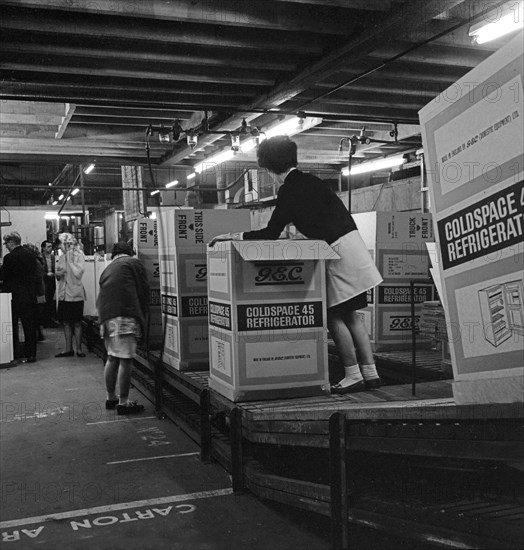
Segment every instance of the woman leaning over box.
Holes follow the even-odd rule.
[[[260,230],[241,233],[230,233],[217,236],[210,242],[229,240],[278,239],[286,224],[293,223],[299,231],[309,239],[325,240],[340,255],[340,260],[327,261],[327,321],[329,331],[336,345],[339,356],[345,368],[345,377],[331,388],[332,392],[339,394],[380,387],[381,382],[376,370],[368,333],[357,312],[367,306],[366,292],[380,283],[382,279],[358,231],[353,218],[337,195],[320,178],[297,170],[297,145],[286,136],[277,136],[261,142],[256,153],[259,167],[267,169],[279,187],[275,209],[266,228]]]

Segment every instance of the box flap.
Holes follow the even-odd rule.
[[[242,258],[247,261],[257,261],[261,260],[268,261],[301,260],[333,260],[341,258],[324,240],[281,240],[261,241],[262,240],[246,241],[231,241],[232,247],[236,249]]]

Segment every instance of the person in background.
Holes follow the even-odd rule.
[[[324,240],[340,255],[340,260],[327,261],[327,322],[329,331],[336,345],[339,356],[344,365],[345,377],[330,388],[332,393],[341,394],[380,387],[381,381],[375,367],[373,354],[367,331],[357,312],[367,306],[366,292],[379,284],[382,279],[358,231],[353,218],[337,195],[320,178],[297,170],[297,146],[288,136],[276,136],[260,143],[257,150],[257,158],[259,166],[266,169],[279,186],[275,208],[266,228],[242,233],[230,233],[216,236],[210,243],[211,247],[216,241],[231,240],[265,240],[278,239],[286,224],[293,223],[306,238]]]
[[[85,258],[81,248],[78,244],[76,238],[70,233],[61,233],[59,237],[61,251],[55,264],[55,272],[58,284],[57,289],[58,301],[57,318],[63,324],[65,340],[65,350],[59,353],[54,357],[74,357],[73,341],[74,339],[77,357],[86,357],[82,349],[82,323],[85,294],[85,290],[82,283],[82,278],[85,267]]]
[[[112,249],[112,261],[100,275],[97,305],[101,335],[104,339],[107,355],[104,372],[107,395],[106,400],[106,409],[117,409],[117,414],[125,415],[141,413],[145,406],[129,400],[129,393],[133,361],[136,351],[137,343],[145,333],[148,315],[149,286],[145,267],[139,259],[135,258],[132,246],[126,242],[117,242]],[[115,392],[118,384],[118,396]]]
[[[27,243],[21,246],[27,250],[35,257],[37,266],[35,281],[35,291],[37,304],[36,307],[36,323],[37,341],[41,341],[45,340],[42,329],[42,326],[44,322],[45,302],[45,286],[44,282],[45,276],[45,269],[43,257],[37,246],[30,243]]]
[[[12,328],[15,359],[20,359],[24,363],[31,363],[36,362],[37,341],[36,326],[36,293],[37,263],[33,254],[21,246],[21,238],[18,232],[10,232],[3,237],[4,244],[9,252],[4,258],[0,271],[0,279],[2,283],[2,291],[11,293]],[[24,355],[20,358],[19,345],[19,334],[18,325],[20,319],[24,333]]]
[[[41,244],[41,251],[44,262],[45,270],[45,276],[44,280],[45,290],[45,301],[44,322],[44,326],[49,328],[57,326],[56,317],[56,304],[55,293],[56,289],[55,268],[55,256],[52,242],[48,240],[44,240]]]

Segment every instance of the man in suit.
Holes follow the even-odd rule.
[[[2,283],[2,291],[12,293],[11,307],[12,311],[12,328],[15,357],[20,359],[24,362],[32,363],[36,361],[37,337],[37,304],[35,286],[37,274],[37,260],[29,251],[22,247],[20,234],[16,232],[10,232],[3,237],[4,244],[9,252],[4,258],[0,271],[0,279]],[[24,332],[24,353],[20,355],[19,345],[18,322],[20,318]]]

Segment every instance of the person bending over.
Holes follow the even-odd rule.
[[[358,314],[358,310],[367,307],[366,292],[379,284],[382,279],[358,231],[353,218],[337,195],[320,179],[297,169],[297,146],[288,136],[276,136],[260,143],[257,152],[258,165],[268,171],[279,187],[275,208],[266,228],[242,233],[230,233],[216,236],[209,244],[225,240],[266,240],[277,239],[287,224],[293,223],[300,232],[309,239],[325,240],[339,255],[340,259],[327,261],[327,325],[345,369],[345,377],[331,388],[332,393],[342,394],[365,389],[374,389],[380,387],[381,381],[376,370],[372,350],[367,331]]]
[[[149,288],[146,270],[142,262],[134,256],[133,246],[125,242],[117,242],[112,249],[112,261],[101,274],[99,282],[100,286],[97,302],[97,306],[101,335],[104,339],[107,355],[104,372],[107,395],[106,402],[106,409],[117,409],[117,414],[124,415],[141,413],[145,406],[129,400],[129,394],[133,361],[136,351],[137,343],[145,333],[148,315]],[[115,391],[118,385],[118,397]]]

